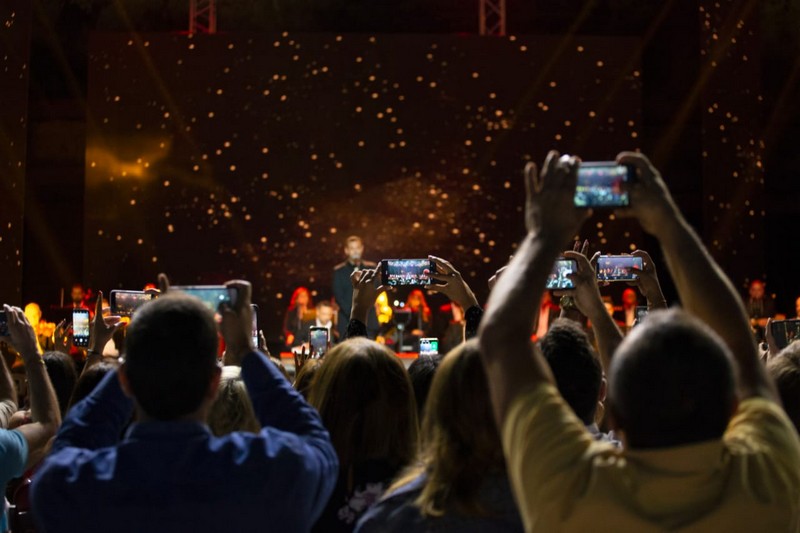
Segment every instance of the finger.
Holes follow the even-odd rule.
[[[591,269],[591,265],[590,265],[588,260],[585,256],[578,252],[570,251],[563,252],[566,259],[571,259],[575,260],[578,269],[578,273],[582,273],[586,271]],[[567,274],[568,277],[572,274]]]
[[[524,169],[524,180],[526,192],[526,197],[529,198],[539,190],[538,171],[536,164],[532,162],[528,162]]]
[[[106,326],[111,327],[116,325],[121,322],[121,316],[113,315],[111,316],[107,316],[102,318]]]
[[[596,268],[597,263],[602,252],[598,251],[591,257],[590,261],[589,261],[593,268]],[[584,256],[587,254],[583,254]]]
[[[456,272],[456,270],[452,264],[448,261],[444,259],[434,256],[430,255],[429,258],[431,260],[435,263],[441,268],[443,273],[447,274]]]
[[[351,284],[355,286],[360,280],[362,271],[360,270],[355,270],[351,273],[350,278]]]
[[[225,286],[229,289],[233,289],[236,295],[234,308],[235,308],[237,312],[241,312],[245,307],[249,308],[251,303],[252,285],[247,280],[232,280],[225,283]]]
[[[168,292],[170,284],[168,277],[165,273],[158,273],[158,281],[159,289],[162,294]]]
[[[582,247],[581,250],[582,255],[587,256],[588,256],[589,248],[589,243],[588,239],[585,239]]]
[[[580,246],[580,242],[579,240],[575,240],[573,243],[573,246],[572,251],[579,251]]]

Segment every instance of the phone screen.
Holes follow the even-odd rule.
[[[90,327],[89,313],[88,309],[73,309],[73,321],[72,325],[73,331],[73,343],[75,346],[84,347],[88,346]]]
[[[258,348],[259,346],[258,323],[258,306],[255,304],[251,304],[252,312],[252,335],[253,345]]]
[[[10,336],[9,333],[7,323],[7,317],[5,311],[0,311],[0,337],[6,337]]]
[[[111,313],[114,315],[131,317],[135,311],[139,309],[144,304],[150,301],[154,298],[153,294],[147,293],[140,291],[112,290],[110,296]]]
[[[635,313],[635,325],[640,324],[648,314],[648,306],[637,306]]]
[[[635,175],[635,169],[626,165],[620,165],[615,162],[582,162],[579,167],[577,184],[574,199],[574,206],[586,208],[606,207],[613,208],[630,206],[630,199],[628,185]]]
[[[436,355],[439,353],[438,348],[439,341],[438,338],[420,338],[420,343],[419,356],[430,355]]]
[[[638,273],[643,270],[643,261],[642,257],[630,256],[601,255],[598,259],[596,276],[599,281],[628,281],[637,280],[639,276]]]
[[[233,306],[236,302],[236,290],[223,286],[174,286],[169,290],[179,290],[201,300],[212,312],[217,313],[220,305],[224,303]]]
[[[326,353],[328,344],[328,337],[329,333],[327,327],[311,327],[309,333],[310,354],[312,358],[321,358]]]
[[[560,258],[556,262],[546,282],[546,289],[550,290],[559,289],[573,289],[575,284],[566,276],[577,271],[577,264],[575,260]]]
[[[381,261],[381,270],[382,284],[390,286],[413,286],[430,285],[431,281],[430,274],[436,271],[436,265],[429,259],[386,259]]]
[[[775,343],[780,350],[784,348],[796,340],[800,339],[800,319],[789,319],[791,320],[772,321],[770,325]]]

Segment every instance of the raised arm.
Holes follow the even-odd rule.
[[[43,360],[34,330],[26,318],[22,309],[5,305],[4,307],[7,319],[11,343],[20,354],[24,362],[28,383],[32,423],[21,426],[17,429],[27,441],[29,450],[27,465],[29,467],[38,462],[49,440],[55,433],[61,422],[59,406]]]
[[[0,428],[5,429],[9,428],[9,422],[12,416],[17,410],[17,396],[15,387],[5,357],[0,357]]]
[[[436,271],[431,274],[431,278],[439,283],[430,286],[430,289],[445,295],[452,301],[456,302],[464,311],[465,317],[465,325],[463,333],[464,339],[468,340],[476,336],[483,312],[473,292],[460,273],[449,261],[435,256],[428,256],[436,264]]]
[[[740,393],[743,398],[759,396],[777,400],[775,389],[758,357],[755,342],[743,304],[732,284],[709,254],[697,235],[679,211],[659,173],[642,153],[624,152],[618,156],[618,163],[633,165],[638,171],[638,182],[632,187],[631,198],[632,210],[646,231],[658,238],[684,308],[709,326],[724,340],[736,359],[740,370]]]
[[[122,324],[120,316],[103,317],[103,295],[102,291],[98,291],[95,309],[94,317],[91,324],[90,335],[87,352],[87,358],[82,373],[86,372],[88,368],[102,361],[104,348]]]
[[[541,382],[554,382],[547,363],[540,354],[535,353],[531,341],[534,319],[545,288],[546,280],[563,245],[572,238],[588,213],[575,208],[573,201],[577,179],[578,161],[574,158],[564,157],[560,159],[558,152],[549,152],[539,180],[535,164],[529,163],[525,169],[526,201],[525,213],[527,234],[504,273],[496,282],[489,299],[479,334],[481,353],[487,375],[496,421],[501,428],[507,412],[516,397],[525,390]]]
[[[356,337],[367,337],[367,328],[366,324],[368,319],[369,311],[373,309],[378,295],[385,290],[387,290],[385,286],[379,284],[380,271],[377,267],[376,269],[366,269],[354,271],[349,278],[353,288],[350,318],[346,332],[345,339]]]
[[[643,262],[643,268],[637,280],[632,282],[628,282],[629,285],[636,286],[646,299],[649,311],[668,308],[666,300],[662,292],[658,278],[655,264],[650,256],[646,251],[640,250],[636,250],[631,255],[642,258]]]
[[[605,369],[610,368],[610,362],[614,352],[622,341],[623,337],[616,323],[606,309],[602,300],[596,278],[595,270],[590,262],[584,254],[574,251],[564,252],[566,258],[575,260],[577,265],[577,272],[568,276],[576,286],[574,290],[560,292],[558,293],[572,297],[579,311],[591,321],[601,358]]]

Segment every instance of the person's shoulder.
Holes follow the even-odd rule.
[[[333,268],[334,271],[336,272],[344,270],[347,265],[348,267],[348,263],[347,261],[343,261],[343,262],[336,264]]]
[[[362,260],[362,267],[367,268],[374,268],[378,265],[377,264],[376,262],[364,260],[363,262]]]

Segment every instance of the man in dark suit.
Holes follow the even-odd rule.
[[[344,249],[347,260],[335,266],[333,276],[333,292],[334,298],[339,308],[337,326],[340,338],[345,338],[352,305],[353,288],[350,279],[351,274],[356,270],[376,268],[377,264],[362,259],[364,248],[363,242],[360,237],[353,235],[346,239]],[[379,326],[375,310],[371,309],[368,316],[367,327],[369,337],[374,338],[378,330]]]

